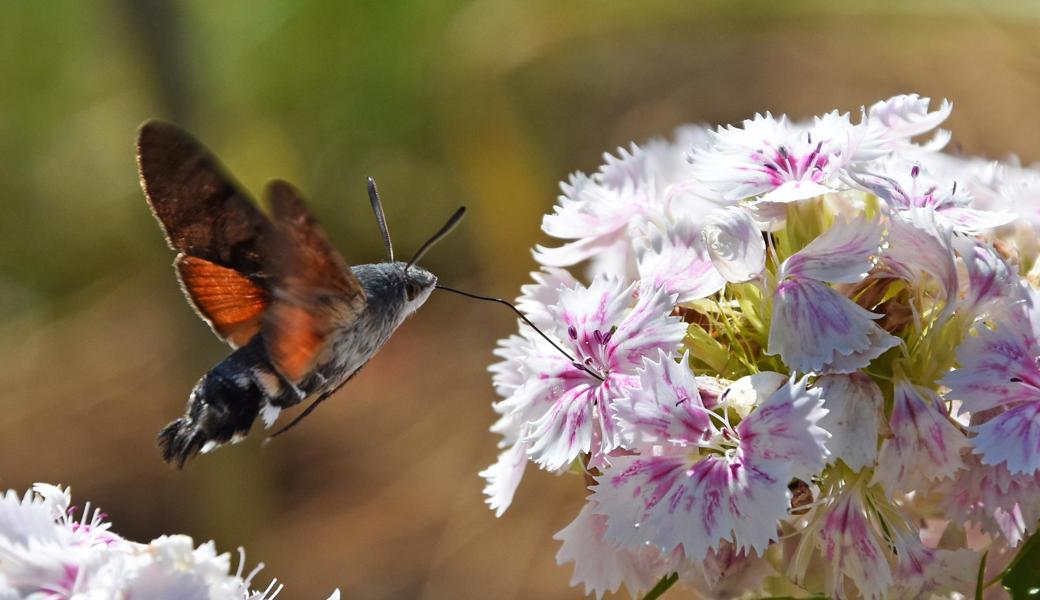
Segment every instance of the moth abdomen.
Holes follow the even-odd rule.
[[[182,467],[187,460],[200,452],[205,453],[225,443],[238,441],[247,435],[257,417],[270,411],[297,403],[302,399],[300,391],[282,378],[269,364],[259,336],[245,346],[237,350],[208,372],[197,382],[189,397],[185,415],[167,425],[157,436],[164,460]]]

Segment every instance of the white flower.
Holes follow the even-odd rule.
[[[989,211],[972,208],[973,199],[968,188],[955,182],[939,182],[932,178],[920,165],[901,162],[892,162],[877,172],[864,174],[858,179],[868,189],[884,200],[893,211],[900,212],[923,209],[932,213],[938,223],[947,228],[961,232],[974,234],[1008,224],[1015,219],[1014,213],[1003,211]]]
[[[243,578],[241,569],[232,575],[230,555],[217,553],[213,541],[196,547],[188,536],[162,536],[145,545],[129,541],[111,533],[98,512],[85,509],[83,519],[73,519],[69,490],[38,483],[33,490],[20,499],[12,490],[0,497],[0,598],[99,600],[147,598],[153,600],[272,600],[282,588],[273,583],[264,591],[250,591],[252,580],[261,567]],[[338,590],[330,599],[338,598]]]
[[[509,449],[503,452],[496,463],[480,474],[489,482],[485,488],[488,503],[499,515],[507,508],[523,474],[527,457],[546,470],[561,470],[583,453],[589,453],[592,468],[606,463],[608,454],[621,443],[614,415],[614,404],[637,380],[636,373],[645,356],[655,356],[659,350],[675,351],[686,328],[678,318],[669,316],[675,299],[664,291],[642,294],[632,306],[634,288],[601,276],[589,286],[562,287],[557,304],[549,309],[555,324],[548,330],[569,353],[573,361],[532,331],[522,331],[523,340],[511,340],[500,354],[506,357],[505,363],[495,368],[499,388],[512,394],[495,407],[503,416],[492,429],[504,434]],[[515,386],[506,375],[515,371],[523,374],[524,384]]]
[[[540,264],[551,267],[567,267],[589,259],[589,276],[608,274],[629,281],[635,274],[635,252],[629,239],[650,224],[667,222],[667,214],[696,213],[706,203],[685,182],[689,177],[690,167],[682,158],[682,150],[705,142],[704,130],[695,126],[687,126],[676,131],[676,144],[657,139],[641,147],[634,144],[628,149],[619,148],[617,157],[605,154],[605,164],[592,177],[581,173],[574,173],[567,183],[561,184],[562,193],[552,214],[543,219],[542,230],[549,235],[568,242],[558,247],[536,246],[534,256]]]

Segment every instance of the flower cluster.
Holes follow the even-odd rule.
[[[553,342],[521,324],[518,333],[499,342],[493,373],[503,453],[485,472],[487,502],[499,516],[507,509],[529,462],[546,471],[581,473],[590,493],[580,514],[560,533],[559,562],[574,562],[574,582],[598,597],[624,586],[635,597],[669,574],[710,598],[750,593],[823,593],[839,597],[920,597],[972,593],[983,552],[992,563],[1008,559],[1040,520],[1040,215],[1040,170],[942,154],[950,134],[937,128],[952,111],[948,101],[933,109],[928,99],[906,94],[865,107],[858,118],[835,111],[803,123],[761,114],[737,126],[680,128],[674,139],[621,150],[592,175],[576,174],[565,184],[554,212],[543,219],[543,231],[563,244],[534,250],[541,268],[521,290],[518,306]]]
[[[250,591],[252,581],[263,565],[242,576],[244,556],[240,556],[238,571],[231,574],[231,558],[227,553],[218,555],[212,541],[196,547],[189,536],[161,536],[148,544],[135,543],[112,533],[102,514],[86,505],[80,518],[76,518],[69,491],[48,484],[37,484],[23,497],[11,490],[0,496],[0,600],[57,600],[61,599],[104,600],[127,600],[143,598],[154,600],[273,600],[282,589],[273,581],[263,591]],[[328,600],[339,600],[338,590]]]

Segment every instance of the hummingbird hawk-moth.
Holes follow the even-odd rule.
[[[377,352],[399,325],[425,302],[437,284],[436,276],[415,264],[429,248],[456,225],[466,210],[462,207],[406,263],[394,260],[392,246],[374,180],[368,180],[368,189],[388,258],[387,262],[349,266],[331,244],[293,186],[283,181],[272,181],[265,190],[270,216],[264,214],[226,173],[215,157],[188,133],[168,123],[148,121],[138,130],[137,159],[142,189],[170,247],[178,253],[173,265],[188,301],[217,336],[233,347],[233,352],[203,376],[190,393],[185,414],[162,429],[157,438],[164,460],[182,467],[189,458],[245,436],[258,416],[270,428],[282,410],[316,396],[311,405],[278,434],[290,428],[349,380]]]

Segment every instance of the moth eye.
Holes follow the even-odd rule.
[[[418,296],[421,291],[421,286],[414,282],[410,282],[406,283],[406,294],[408,301],[412,301]]]

